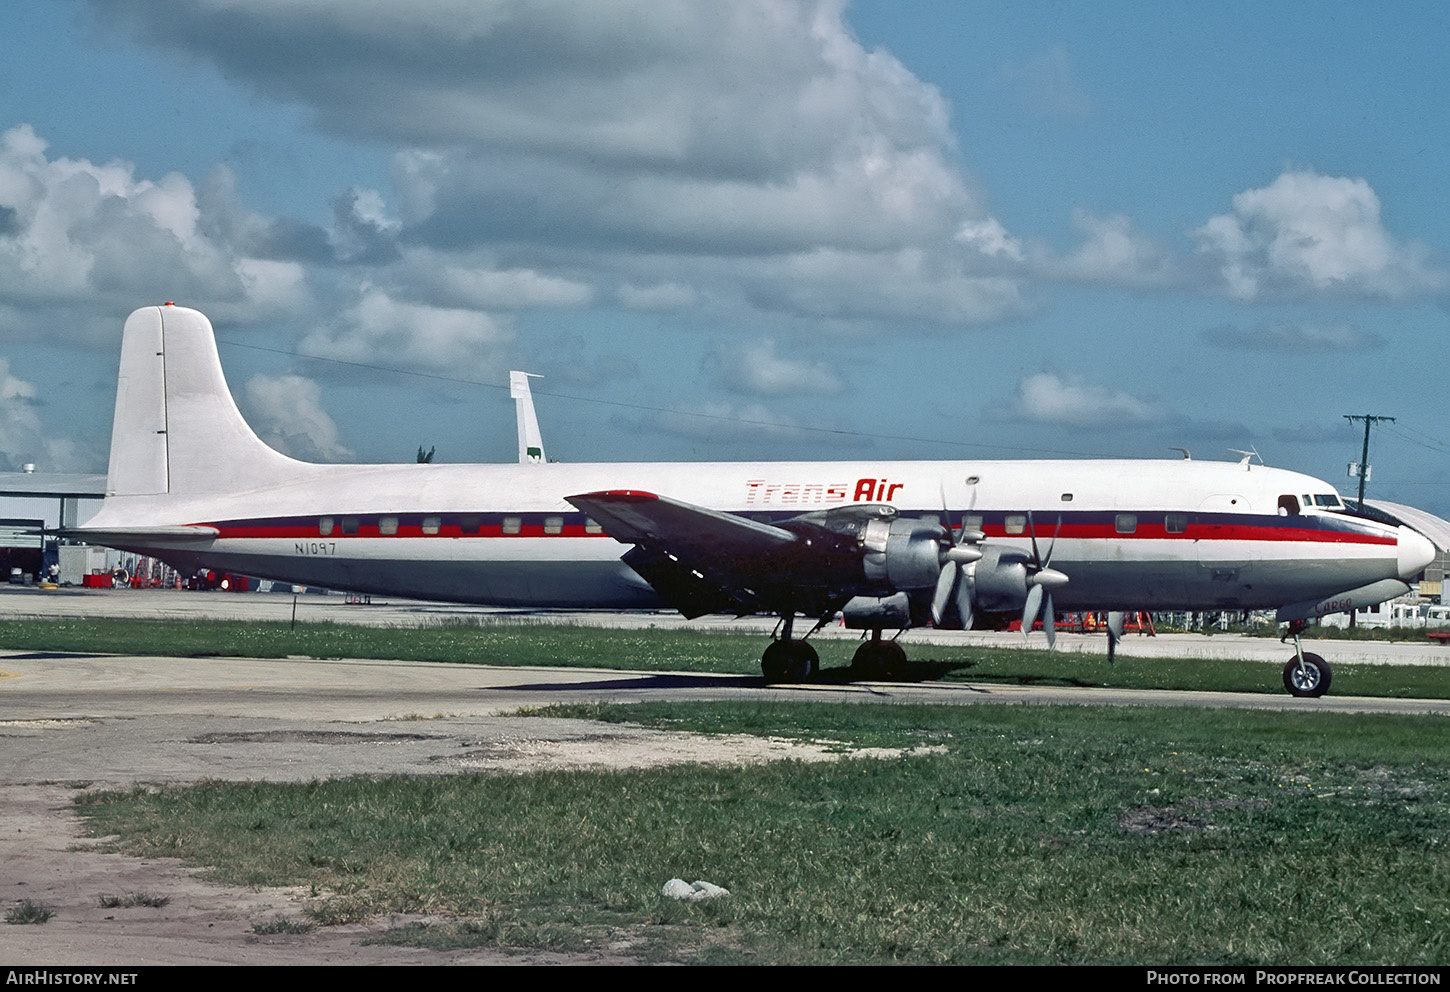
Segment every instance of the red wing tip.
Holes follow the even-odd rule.
[[[584,499],[603,502],[626,503],[639,503],[656,501],[660,498],[655,494],[643,491],[631,490],[609,490],[577,495],[568,499]]]

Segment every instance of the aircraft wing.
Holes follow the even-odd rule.
[[[642,491],[616,490],[567,497],[567,501],[597,520],[609,535],[624,543],[656,545],[691,554],[737,553],[743,550],[771,551],[793,544],[799,539],[795,534],[781,528]]]
[[[793,531],[642,491],[618,490],[567,496],[567,501],[599,523],[606,533],[624,543],[636,545],[622,558],[673,606],[689,618],[712,612],[749,612],[776,607],[793,574],[799,573],[799,557],[809,543]]]

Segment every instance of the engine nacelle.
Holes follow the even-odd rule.
[[[968,566],[972,590],[972,600],[975,609],[988,612],[1020,611],[1027,600],[1029,579],[1028,558],[1022,552],[989,546],[982,549],[982,559]]]
[[[892,520],[877,519],[869,521],[863,529],[861,542],[865,550],[863,565],[866,578],[870,581],[884,583],[896,590],[914,590],[935,587],[942,568],[942,553],[945,531],[940,525],[918,519],[899,518]]]
[[[909,596],[904,592],[899,592],[890,596],[882,597],[855,596],[841,610],[846,628],[853,629],[904,629],[914,624]]]

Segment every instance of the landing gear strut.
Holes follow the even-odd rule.
[[[803,640],[791,639],[794,615],[783,615],[783,627],[780,636],[765,649],[761,659],[762,674],[767,684],[793,683],[806,682],[815,676],[819,667],[818,654],[810,644]]]
[[[1280,641],[1292,636],[1296,655],[1283,668],[1283,680],[1286,690],[1295,697],[1312,698],[1323,696],[1329,689],[1332,676],[1331,668],[1320,655],[1303,652],[1300,635],[1307,626],[1307,620],[1290,621],[1288,633]]]

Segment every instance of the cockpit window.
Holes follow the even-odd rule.
[[[1296,515],[1301,512],[1299,500],[1295,495],[1290,494],[1280,495],[1278,502],[1278,508],[1288,514]]]
[[[1342,506],[1341,501],[1337,494],[1315,494],[1315,505],[1322,507],[1333,508],[1338,508]]]

